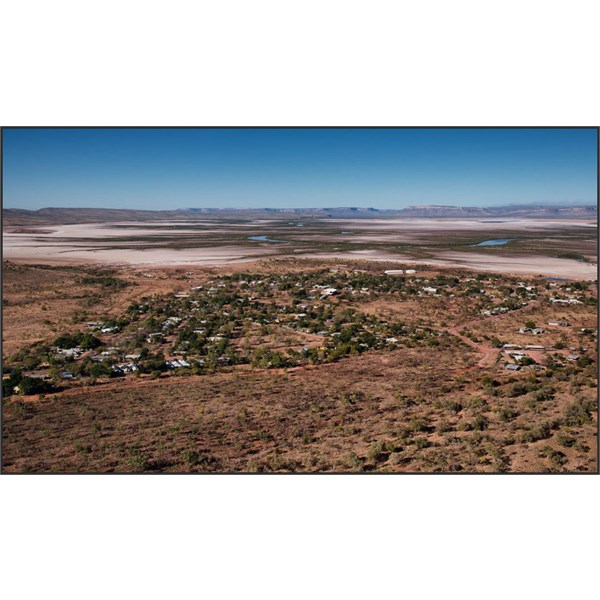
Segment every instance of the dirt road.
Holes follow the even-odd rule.
[[[494,315],[477,320],[471,321],[467,324],[462,324],[449,328],[442,329],[447,333],[457,337],[466,344],[478,351],[482,356],[478,363],[478,367],[490,367],[497,363],[501,355],[501,350],[492,346],[489,342],[476,342],[460,333],[466,326],[471,326],[476,325],[493,320],[500,320],[507,317],[517,311],[522,311],[540,306],[540,300],[535,300],[530,302],[525,306],[502,314]]]

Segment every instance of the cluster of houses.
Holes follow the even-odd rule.
[[[312,290],[319,290],[321,299],[327,298],[338,294],[338,288],[332,287],[325,285],[314,285]]]
[[[534,327],[532,328],[525,326],[522,327],[517,331],[521,334],[523,334],[540,335],[545,333],[545,329],[540,327]]]
[[[484,316],[491,316],[495,315],[508,313],[510,309],[508,307],[504,306],[499,306],[491,309],[485,309],[480,311],[480,313]]]
[[[391,270],[386,270],[385,269],[384,274],[389,275],[399,275],[408,274],[406,275],[416,274],[416,270],[414,269],[389,269]]]
[[[523,362],[526,358],[529,358],[529,355],[522,351],[510,351],[506,354],[516,362],[514,363],[519,363]]]
[[[176,359],[168,361],[166,361],[166,366],[170,369],[174,369],[183,367],[187,368],[191,366],[190,362],[182,358],[178,359]]]
[[[524,344],[526,345],[505,343],[502,347],[502,349],[507,350],[523,350],[521,349],[530,350],[537,350],[535,351],[545,350],[546,348],[545,346],[536,344]]]
[[[501,314],[529,305],[527,300],[536,297],[537,288],[519,281],[517,290],[513,279],[503,288],[501,279],[463,278],[448,276],[410,278],[406,280],[390,276],[416,274],[415,269],[391,269],[375,274],[356,269],[354,275],[331,268],[328,272],[293,275],[221,276],[206,286],[190,284],[190,292],[172,294],[167,297],[143,298],[128,311],[129,316],[137,314],[153,318],[136,330],[124,325],[125,321],[89,322],[84,327],[106,334],[117,333],[123,328],[137,344],[145,342],[161,347],[167,357],[162,366],[172,370],[207,364],[227,365],[237,361],[235,349],[223,350],[228,345],[222,340],[229,340],[245,330],[242,321],[264,324],[281,322],[291,329],[321,336],[319,351],[332,351],[350,345],[355,349],[396,347],[402,337],[410,335],[419,340],[443,334],[412,327],[399,329],[376,317],[344,321],[342,330],[338,322],[334,327],[334,311],[337,303],[317,302],[339,295],[397,291],[426,296],[437,296],[449,293],[477,298],[476,310],[485,307],[480,313],[485,316]],[[96,364],[107,360],[108,368],[95,368],[96,372],[111,372],[118,376],[132,374],[145,369],[139,353],[124,355],[120,348],[102,346],[101,351],[91,356],[79,346],[72,348],[56,348],[56,357],[76,360],[86,355]],[[504,344],[502,348],[511,361],[505,368],[516,371],[529,362],[526,351],[545,351],[542,345]],[[291,290],[293,302],[276,302],[273,292]],[[537,336],[545,333],[544,327],[525,327],[518,329],[519,333]],[[582,303],[575,298],[552,298],[556,303]],[[59,373],[62,379],[74,379],[73,371],[64,370]],[[549,321],[548,326],[569,327],[567,321]],[[567,360],[580,360],[578,354],[568,354]],[[305,345],[305,352],[316,350]],[[137,326],[144,324],[134,316]],[[530,368],[544,369],[539,364]],[[61,361],[64,369],[69,363]]]
[[[56,347],[56,353],[57,357],[67,357],[76,358],[80,356],[84,352],[81,347],[66,348],[62,348]]]
[[[118,332],[120,329],[118,325],[110,325],[105,323],[95,322],[87,322],[84,326],[84,328],[101,332],[102,333],[109,333],[107,334]]]
[[[177,326],[183,319],[179,317],[173,316],[171,316],[166,319],[162,326],[162,330],[165,331],[172,328]]]
[[[513,363],[509,363],[505,364],[505,369],[513,371],[519,371],[525,362],[530,363],[531,369],[542,371],[546,368],[534,362],[531,364],[530,357],[527,353],[520,350],[516,350],[514,351],[507,351],[506,353],[508,357],[514,361]],[[536,350],[544,349],[542,347],[527,347],[527,349]]]
[[[163,340],[164,338],[164,333],[160,332],[155,332],[147,335],[146,340],[148,343],[159,342]]]
[[[549,302],[555,304],[571,305],[576,304],[582,304],[582,301],[579,300],[575,298],[559,298],[551,297],[550,299],[549,297]]]
[[[135,363],[130,362],[126,363],[116,364],[112,366],[112,370],[116,375],[120,375],[133,374],[139,370],[138,366]]]
[[[505,364],[505,369],[515,371],[519,370],[526,359],[532,358],[522,350],[531,351],[547,351],[546,347],[542,345],[530,345],[508,344],[504,344],[502,348],[508,357],[512,359],[514,363]],[[567,361],[575,362],[580,359],[580,355],[573,352],[574,348],[570,348],[571,352],[564,357]],[[545,367],[535,363],[530,366],[535,370],[545,370]]]

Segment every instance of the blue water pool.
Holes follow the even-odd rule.
[[[494,246],[505,245],[511,241],[515,238],[504,238],[502,239],[497,239],[487,240],[471,246],[475,246],[478,247],[485,246]]]
[[[261,241],[275,243],[287,243],[283,240],[270,239],[267,235],[259,235],[257,236],[249,236],[248,239],[254,241]]]

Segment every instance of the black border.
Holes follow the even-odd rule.
[[[0,207],[3,216],[4,181],[3,177],[4,159],[4,131],[15,129],[138,129],[531,129],[576,129],[596,131],[596,158],[597,164],[596,173],[596,204],[598,208],[600,196],[600,170],[597,165],[600,158],[600,126],[521,126],[499,126],[495,125],[467,126],[370,126],[366,125],[334,126],[274,126],[220,125],[198,126],[138,126],[72,126],[27,126],[0,126]],[[486,476],[498,475],[502,476],[527,475],[552,476],[575,475],[586,476],[600,474],[600,411],[597,417],[597,444],[596,471],[547,473],[543,472],[452,472],[445,471],[437,472],[347,472],[342,471],[332,472],[289,472],[253,473],[240,471],[228,472],[198,472],[180,473],[160,472],[156,473],[136,472],[113,472],[109,473],[93,472],[59,472],[55,473],[19,472],[5,472],[2,460],[4,402],[0,392],[0,475],[20,476],[35,475],[76,475],[99,476],[122,475],[158,476],[165,475],[182,476],[213,475],[224,476],[251,475],[256,476],[274,475],[303,476],[338,475],[377,476],[385,475],[392,476],[413,475],[436,476],[444,475],[455,476],[481,475]],[[3,275],[0,269],[0,298],[3,299]],[[600,329],[600,309],[597,308],[597,329]],[[3,306],[0,302],[0,324],[3,324]],[[0,260],[3,269],[3,242],[0,251]],[[597,274],[600,274],[600,261],[597,265]],[[0,375],[4,367],[0,363]],[[0,352],[2,349],[2,342],[0,338]],[[600,391],[597,386],[597,396]]]

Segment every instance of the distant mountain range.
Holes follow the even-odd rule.
[[[3,225],[16,226],[86,223],[94,222],[180,220],[192,221],[214,217],[229,218],[243,217],[298,218],[426,218],[529,218],[562,219],[597,219],[597,206],[567,206],[519,205],[481,208],[473,207],[433,206],[413,206],[395,210],[351,207],[274,209],[270,208],[245,209],[191,208],[163,211],[90,208],[45,208],[37,210],[11,209],[3,209]]]
[[[551,218],[595,218],[597,214],[597,208],[593,206],[543,206],[539,205],[491,207],[484,208],[478,207],[461,207],[429,205],[425,206],[412,206],[397,210],[353,207],[317,208],[265,209],[226,209],[194,208],[182,209],[180,211],[195,214],[225,214],[229,213],[246,214],[258,213],[262,214],[311,216],[341,218],[388,218],[411,217],[453,218],[460,217],[496,217]]]

